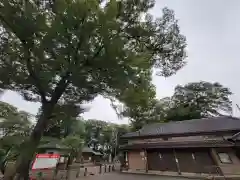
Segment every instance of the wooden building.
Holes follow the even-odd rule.
[[[38,147],[38,151],[37,153],[55,154],[60,154],[60,161],[58,163],[58,168],[61,169],[66,169],[67,167],[70,155],[71,149],[60,142],[60,141],[57,140],[46,143],[42,144],[41,143]]]
[[[85,147],[83,148],[81,154],[82,152],[82,158],[84,163],[88,162],[97,163],[95,162],[100,162],[102,160],[102,156],[104,156],[99,152],[97,152],[88,147]]]
[[[138,131],[125,134],[121,138],[125,143],[120,146],[121,149],[124,155],[124,166],[126,171],[135,171],[148,173],[153,172],[171,172],[180,175],[184,173],[199,174],[209,174],[232,175],[240,175],[240,151],[239,147],[240,137],[240,119],[226,116],[220,117],[208,118],[175,122],[151,124],[145,126]]]

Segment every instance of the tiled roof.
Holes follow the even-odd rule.
[[[57,142],[48,142],[50,143],[43,144],[38,146],[39,149],[66,149],[64,150],[70,149],[70,148],[66,146],[61,143]]]
[[[120,146],[120,149],[126,150],[135,149],[139,149],[144,148],[148,149],[163,148],[181,148],[202,147],[233,147],[234,145],[234,144],[228,141],[224,140],[207,140],[205,141],[192,141],[174,142],[170,142],[170,143],[167,141],[163,142],[151,143],[145,143],[129,144]]]
[[[238,118],[227,116],[222,116],[220,117],[213,117],[209,118],[197,119],[181,121],[175,121],[167,123],[158,123],[150,124],[145,126],[141,129],[139,131],[135,132],[128,133],[122,136],[124,138],[138,137],[151,136],[180,135],[198,133],[209,133],[213,132],[232,131],[240,131],[240,119]]]
[[[91,148],[87,147],[83,147],[82,152],[89,153],[93,153],[93,150]]]
[[[97,152],[88,147],[83,147],[82,152],[87,153],[91,153],[95,155],[101,156],[102,154],[99,152]]]

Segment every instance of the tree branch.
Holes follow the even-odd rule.
[[[33,69],[32,70],[31,59],[29,50],[26,55],[27,55],[26,60],[26,65],[29,72],[30,77],[32,78],[33,82],[35,85],[37,89],[39,94],[41,97],[42,103],[48,102],[47,101],[46,96],[46,94],[41,85],[40,80],[36,75]]]
[[[62,76],[60,81],[57,83],[56,87],[53,92],[52,95],[52,97],[50,101],[51,103],[56,104],[59,99],[60,98],[67,87],[70,81],[69,82],[69,78],[71,74],[70,70],[71,68],[71,61],[70,64],[69,68],[66,72],[65,75]],[[74,58],[76,62],[78,50],[80,49],[82,42],[83,41],[79,41],[79,42],[76,49]]]
[[[52,95],[52,99],[51,97],[50,103],[56,104],[59,99],[60,98],[67,87],[70,81],[69,82],[69,78],[71,74],[68,70],[65,75],[61,77],[61,80],[57,83],[56,87],[53,92]]]
[[[31,57],[28,45],[27,45],[25,40],[22,39],[7,20],[1,15],[0,14],[0,19],[14,34],[20,41],[22,43],[24,51],[24,53],[26,56],[26,64],[29,74],[33,81],[41,97],[42,102],[45,103],[47,101],[46,98],[46,94],[43,89],[41,85],[40,80],[36,75],[32,68],[31,63]]]
[[[98,49],[97,51],[92,58],[93,61],[100,53],[104,47],[104,45],[101,45]]]
[[[69,78],[71,75],[71,65],[75,66],[76,64],[77,63],[72,63],[70,60],[69,65],[68,69],[69,68],[66,72],[65,75],[61,76],[61,80],[57,83],[56,87],[53,92],[52,95],[52,99],[51,97],[50,103],[56,104],[59,99],[62,95],[65,90],[70,82]],[[83,42],[83,40],[80,40],[78,43],[74,53],[74,62],[78,61],[77,60],[77,55],[80,48]],[[83,24],[85,20],[86,16],[85,15],[82,19],[82,21],[78,26],[79,29],[81,23],[82,24]]]

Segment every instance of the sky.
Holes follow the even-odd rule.
[[[240,64],[239,60],[240,44],[240,38],[239,34],[240,30],[240,0],[234,0],[228,1],[224,0],[156,0],[156,6],[150,11],[155,17],[159,17],[161,14],[161,9],[165,6],[175,11],[175,15],[179,22],[181,33],[185,35],[187,39],[187,50],[188,56],[187,61],[187,65],[177,72],[176,75],[166,78],[155,76],[153,78],[153,82],[156,86],[157,90],[157,97],[160,98],[173,95],[174,87],[179,84],[183,85],[187,83],[201,81],[218,82],[225,86],[229,87],[234,94],[230,97],[233,102],[233,116],[240,116],[240,111],[238,111],[235,104],[240,104],[240,84],[236,77],[240,77]],[[109,101],[101,97],[98,97],[91,103],[87,105],[91,109],[82,116],[86,119],[98,119],[121,124],[128,123],[128,119],[118,119],[118,118],[115,112],[111,107]],[[1,98],[1,100],[16,106],[21,110],[36,114],[40,105],[36,103],[25,102],[20,96],[13,92],[7,91]]]

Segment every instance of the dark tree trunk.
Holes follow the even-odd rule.
[[[39,143],[45,128],[46,128],[48,121],[49,118],[53,110],[55,104],[47,103],[42,105],[42,112],[38,120],[36,125],[33,130],[28,141],[24,142],[21,147],[20,151],[20,155],[17,160],[16,165],[15,172],[13,172],[11,177],[4,177],[4,180],[13,180],[11,179],[18,180],[29,180],[29,170],[31,162],[37,147]]]
[[[75,157],[75,152],[71,152],[68,159],[67,166],[68,168],[71,164],[72,166],[73,161]]]

